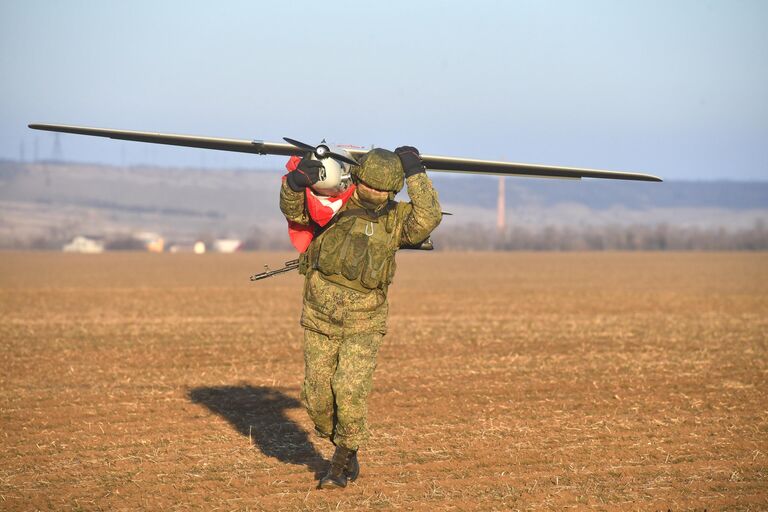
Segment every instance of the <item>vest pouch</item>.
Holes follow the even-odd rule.
[[[310,264],[309,247],[305,252],[300,254],[298,258],[299,262],[298,270],[300,275],[306,275],[310,267]]]
[[[360,275],[365,262],[365,255],[369,237],[365,234],[360,232],[354,232],[349,235],[348,243],[344,247],[341,257],[341,273],[347,280],[356,280]]]
[[[365,265],[361,277],[361,283],[367,288],[380,288],[386,293],[388,286],[392,281],[396,268],[395,255],[397,248],[398,233],[394,233],[399,208],[401,203],[390,210],[384,223],[386,227],[385,232],[378,230],[371,238]]]
[[[299,273],[305,275],[316,268],[317,260],[321,242],[319,241],[316,243],[310,243],[305,252],[300,254],[299,259]]]
[[[327,275],[340,274],[342,265],[341,262],[341,255],[343,246],[348,242],[348,235],[355,222],[353,217],[341,219],[326,232],[322,234],[321,246],[318,250],[317,261],[317,267],[323,274]]]
[[[387,275],[389,255],[385,241],[375,240],[371,240],[369,244],[360,278],[361,282],[366,288],[373,289],[381,287],[385,282]]]

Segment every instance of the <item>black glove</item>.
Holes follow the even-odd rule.
[[[290,188],[295,192],[299,192],[313,185],[319,181],[320,177],[320,171],[324,168],[321,161],[311,159],[311,155],[307,154],[300,162],[295,170],[288,173],[286,180]]]
[[[399,157],[403,165],[405,177],[406,178],[419,173],[426,172],[426,169],[420,157],[418,149],[410,146],[403,146],[395,149],[395,152]]]

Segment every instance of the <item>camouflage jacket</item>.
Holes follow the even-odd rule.
[[[360,291],[368,291],[374,288],[386,289],[395,272],[394,253],[400,247],[417,244],[426,239],[441,221],[442,215],[437,193],[426,173],[420,173],[405,179],[410,202],[393,202],[389,205],[390,213],[382,218],[378,228],[364,215],[357,227],[350,224],[355,219],[340,221],[327,229],[317,229],[318,234],[300,260],[305,264],[299,267],[302,273],[308,274],[311,269],[318,269],[332,282]],[[288,220],[306,225],[312,224],[305,202],[305,193],[292,191],[284,181],[280,193],[280,209]],[[368,251],[342,248],[335,244],[323,244],[323,240],[333,229],[342,230],[351,237],[364,242],[370,240]],[[371,259],[371,253],[376,261],[372,266],[386,265],[383,276],[376,275],[366,280],[366,263],[361,261],[358,269],[355,259]],[[354,194],[336,216],[340,216],[344,211],[362,208]],[[331,261],[335,254],[325,254],[329,251],[343,253],[348,261],[326,264],[322,262]],[[385,240],[379,242],[383,247],[376,255],[377,239],[386,225]],[[365,222],[370,223],[370,228],[376,235],[371,237]],[[365,229],[366,239],[361,234],[361,229]],[[324,249],[330,245],[333,249]]]

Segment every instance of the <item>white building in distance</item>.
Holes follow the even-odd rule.
[[[92,237],[80,236],[80,235],[73,238],[73,239],[70,243],[63,246],[62,251],[66,252],[97,254],[104,252],[104,244],[103,240]]]

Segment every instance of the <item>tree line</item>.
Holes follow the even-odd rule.
[[[666,224],[646,225],[609,225],[574,227],[549,226],[541,228],[511,226],[501,230],[479,224],[447,225],[441,226],[432,237],[437,250],[458,251],[468,250],[491,251],[740,251],[768,250],[768,230],[764,221],[758,220],[749,228],[737,229],[689,227]],[[0,237],[0,249],[25,250],[59,250],[78,233],[70,229],[50,228],[46,234],[32,237]],[[267,250],[293,250],[286,233],[281,230],[269,230],[255,227],[243,237],[242,250],[250,251]],[[144,250],[144,245],[128,233],[105,236],[105,250]],[[200,232],[197,236],[187,235],[184,239],[210,242],[217,237],[213,234]],[[228,232],[226,238],[231,238],[232,234]]]
[[[740,250],[768,250],[768,231],[763,221],[757,221],[751,228],[732,230],[722,228],[708,228],[677,226],[664,223],[655,225],[611,225],[576,227],[562,227],[550,226],[535,230],[526,227],[512,226],[501,231],[479,225],[464,225],[441,230],[435,235],[435,243],[443,250],[558,251],[655,251],[672,250],[676,251],[699,250],[719,251]]]

